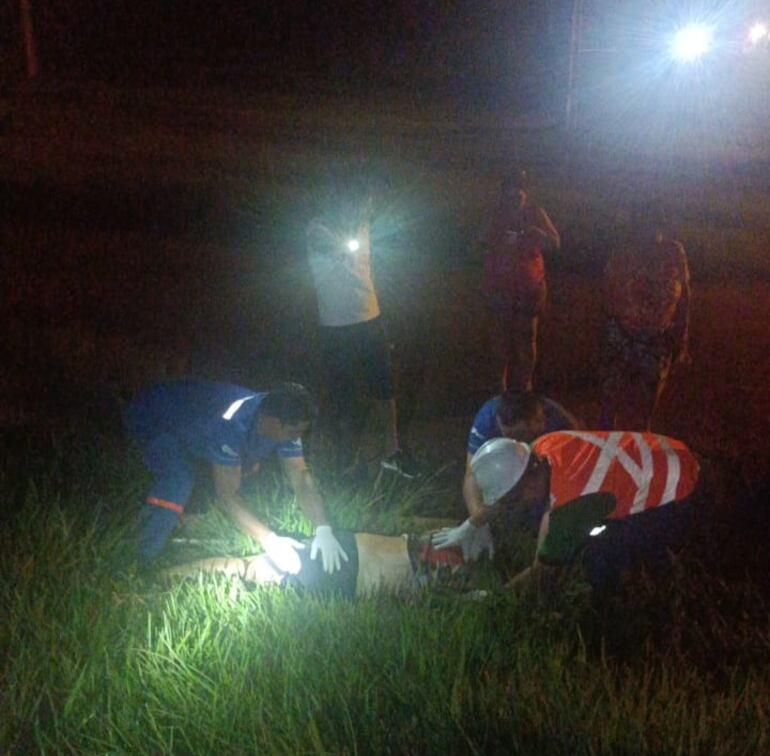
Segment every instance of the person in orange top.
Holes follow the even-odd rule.
[[[530,201],[527,171],[515,171],[502,182],[500,200],[493,214],[492,221],[483,241],[484,263],[482,291],[494,316],[497,346],[504,364],[501,390],[511,388],[523,391],[531,390],[537,357],[537,335],[538,319],[544,307],[547,294],[542,248],[557,250],[560,245],[560,235],[543,208]]]
[[[530,446],[504,437],[488,441],[476,452],[471,463],[474,478],[483,495],[485,510],[472,516],[458,527],[445,529],[432,539],[437,548],[461,546],[466,557],[473,555],[480,528],[507,510],[529,506],[546,498],[551,503],[540,521],[535,564],[509,581],[511,588],[523,585],[546,566],[568,566],[582,553],[589,580],[596,589],[614,591],[622,574],[639,565],[656,571],[666,564],[669,551],[681,547],[689,526],[690,510],[688,499],[697,485],[700,470],[698,460],[683,442],[658,434],[634,432],[581,431],[575,430],[545,434]]]
[[[612,252],[604,271],[604,299],[606,319],[602,347],[602,361],[605,372],[602,387],[602,425],[607,428],[623,427],[650,430],[658,404],[673,365],[689,363],[688,340],[690,304],[690,279],[687,257],[682,244],[665,236],[666,220],[662,209],[654,205],[644,205],[633,209],[629,239]]]

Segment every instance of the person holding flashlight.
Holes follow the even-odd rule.
[[[420,473],[411,455],[400,446],[394,381],[390,349],[382,324],[380,308],[372,274],[371,230],[372,198],[366,194],[362,200],[354,194],[352,199],[342,198],[332,210],[327,202],[326,210],[310,221],[307,230],[308,261],[317,298],[322,352],[330,404],[330,414],[342,449],[356,449],[354,408],[361,393],[374,402],[384,431],[381,467],[407,478],[417,478]]]
[[[537,358],[537,333],[539,317],[545,305],[547,295],[543,249],[559,250],[561,237],[545,210],[532,202],[529,197],[529,180],[526,170],[516,170],[502,181],[500,201],[494,211],[490,226],[483,241],[484,259],[482,290],[494,318],[495,338],[503,362],[502,391],[511,388],[523,391],[531,390]]]
[[[320,555],[325,572],[335,572],[348,557],[333,533],[314,479],[305,462],[301,438],[317,414],[309,393],[299,384],[283,384],[268,392],[256,392],[238,386],[199,380],[179,380],[155,385],[139,392],[124,411],[124,424],[127,434],[141,449],[144,463],[155,477],[147,496],[139,538],[139,558],[147,566],[159,555],[184,512],[194,484],[196,462],[204,461],[210,466],[217,500],[239,527],[260,544],[273,561],[288,573],[298,572],[301,565],[298,550],[306,547],[298,541],[278,535],[251,513],[241,494],[241,484],[244,477],[258,470],[260,461],[275,452],[303,512],[317,526],[310,546],[311,560]]]

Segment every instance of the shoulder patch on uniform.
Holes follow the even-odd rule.
[[[230,456],[235,457],[241,456],[235,451],[227,444],[223,444],[221,447],[221,451]]]

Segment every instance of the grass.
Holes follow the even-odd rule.
[[[218,97],[104,91],[83,95],[74,110],[69,96],[16,98],[1,177],[17,192],[0,228],[4,327],[0,336],[0,513],[5,520],[0,535],[0,751],[62,753],[650,753],[755,754],[769,750],[770,639],[763,483],[767,482],[767,275],[767,196],[740,174],[629,162],[572,172],[559,162],[552,134],[515,132],[479,117],[445,117],[388,103],[387,116],[350,102],[342,112],[326,103],[244,102]],[[590,424],[596,416],[599,313],[596,273],[623,223],[618,208],[641,188],[661,193],[673,209],[694,270],[692,369],[673,378],[661,410],[658,429],[685,439],[709,462],[708,522],[663,587],[638,579],[624,596],[597,607],[576,575],[554,597],[531,592],[517,599],[496,591],[483,603],[430,593],[408,603],[386,596],[365,602],[313,601],[271,590],[248,593],[216,580],[163,586],[136,572],[130,561],[131,530],[148,481],[138,462],[113,441],[119,398],[146,381],[190,371],[250,385],[290,377],[320,390],[314,313],[302,271],[296,219],[308,181],[353,150],[386,170],[392,188],[388,209],[399,231],[380,250],[377,285],[397,350],[399,405],[414,452],[432,474],[420,483],[353,486],[328,474],[323,445],[311,455],[333,517],[342,527],[394,534],[422,527],[416,518],[458,516],[462,449],[471,415],[496,386],[497,368],[490,353],[471,249],[500,172],[515,154],[535,162],[538,193],[563,233],[565,251],[548,259],[551,309],[543,323],[538,385]],[[205,545],[172,547],[170,560],[252,552],[252,544],[214,511],[187,530]],[[309,532],[276,476],[264,475],[248,495],[256,510],[277,529]],[[521,568],[531,559],[533,544],[523,539],[511,562]]]
[[[728,580],[715,565],[707,569],[696,550],[678,560],[672,580],[661,588],[638,578],[627,595],[597,607],[578,576],[570,577],[557,596],[531,592],[516,598],[495,590],[485,602],[429,593],[407,602],[385,595],[369,601],[317,600],[271,589],[250,592],[221,580],[194,580],[166,586],[136,572],[128,557],[132,523],[144,474],[134,459],[115,447],[92,455],[59,439],[36,474],[15,487],[6,467],[1,494],[16,504],[0,536],[0,599],[6,610],[0,634],[3,697],[0,701],[0,746],[4,753],[387,753],[701,753],[716,754],[761,753],[770,746],[766,701],[770,700],[770,635],[766,599],[748,575]],[[346,494],[340,486],[329,499],[341,524],[357,528],[379,505],[392,532],[399,532],[443,490],[435,479],[402,489],[390,485],[377,495],[365,487]],[[172,561],[213,553],[248,552],[251,546],[213,511],[195,524],[191,534],[216,541],[194,553],[172,553]],[[307,525],[270,475],[252,499],[257,510],[277,528],[307,530]],[[72,484],[63,494],[60,476],[65,468]],[[522,564],[530,557],[532,544],[519,555]],[[112,507],[92,507],[109,496]]]

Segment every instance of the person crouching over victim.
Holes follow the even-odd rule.
[[[456,527],[440,531],[432,541],[438,549],[460,545],[467,556],[473,554],[480,527],[507,511],[547,499],[550,503],[539,524],[535,563],[508,583],[512,589],[523,585],[545,567],[570,566],[581,552],[589,583],[604,593],[616,590],[623,572],[640,567],[655,571],[667,565],[669,552],[683,545],[690,521],[690,497],[699,478],[699,465],[694,455],[683,442],[653,433],[586,431],[564,431],[544,435],[531,445],[505,438],[489,440],[476,453],[471,462],[472,474],[483,495],[485,509]]]
[[[485,509],[482,493],[472,473],[472,458],[485,442],[495,438],[507,438],[530,443],[544,434],[562,430],[572,430],[581,427],[576,418],[556,401],[538,395],[532,392],[510,389],[484,403],[476,415],[468,437],[465,473],[463,483],[463,497],[469,516],[480,515]],[[479,549],[489,551],[491,557],[493,553],[492,538],[487,524],[478,529],[476,544]],[[532,508],[532,514],[521,512],[518,520],[530,521],[535,516],[538,522],[548,500],[544,500]],[[481,554],[473,552],[473,557],[477,558]]]
[[[329,525],[321,497],[304,458],[301,437],[309,428],[317,412],[309,393],[299,384],[286,383],[269,392],[257,392],[234,385],[197,380],[183,380],[154,385],[140,392],[126,408],[124,422],[127,433],[141,448],[145,464],[155,477],[146,499],[139,539],[139,556],[146,565],[160,553],[183,513],[193,488],[195,461],[202,460],[210,464],[217,499],[240,528],[259,543],[274,562],[289,573],[300,570],[299,551],[306,547],[295,539],[279,536],[249,511],[241,495],[241,483],[244,476],[258,469],[260,461],[275,451],[301,508],[316,527],[315,536],[309,545],[311,560],[321,554],[324,571],[333,572],[348,558]]]

